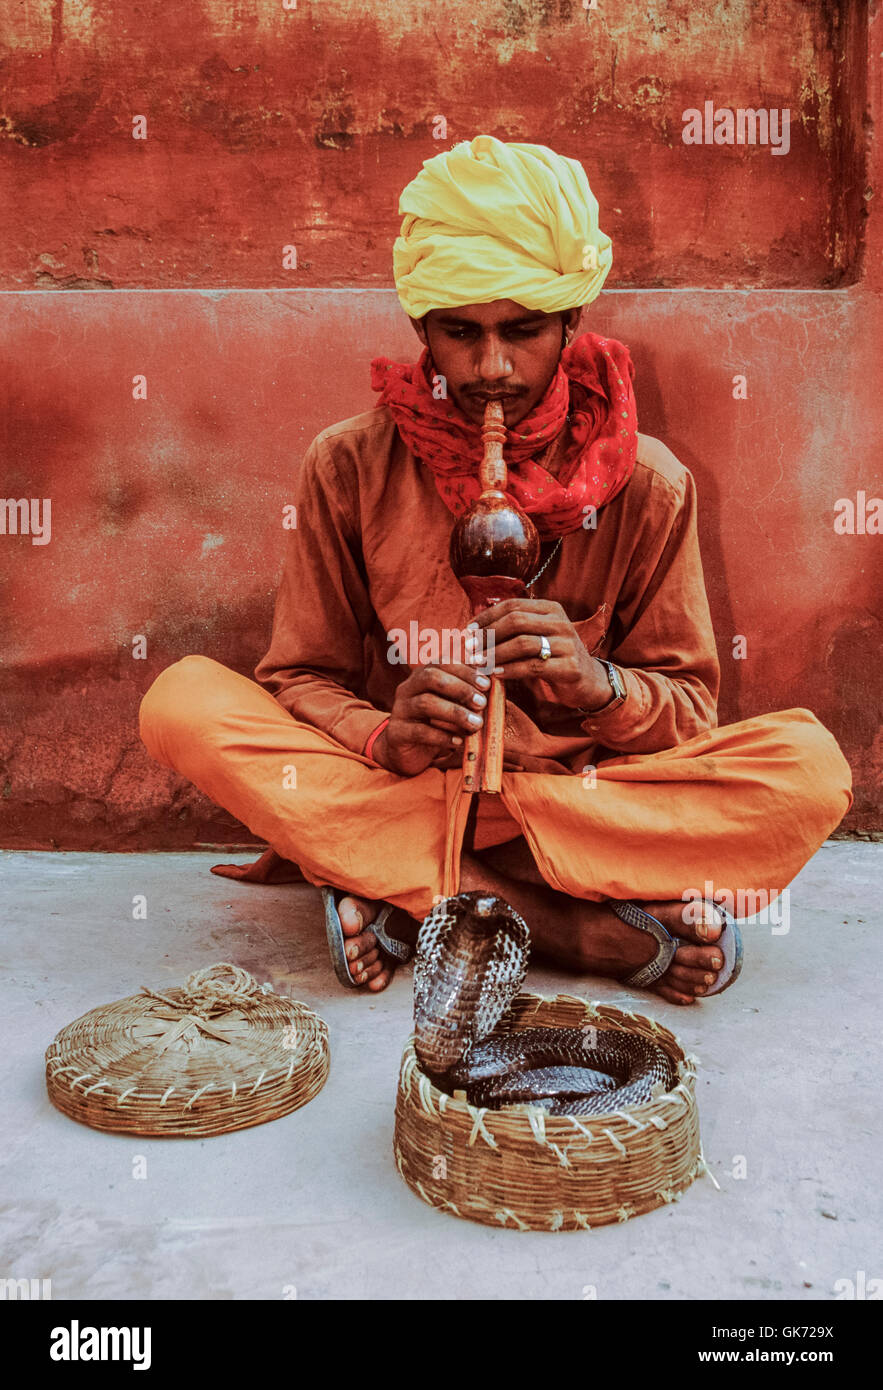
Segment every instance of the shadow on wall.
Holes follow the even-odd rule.
[[[700,547],[706,584],[713,618],[722,678],[718,706],[719,724],[727,724],[745,715],[737,712],[743,709],[743,662],[732,661],[733,643],[727,635],[737,631],[729,587],[726,581],[726,555],[722,532],[722,501],[717,474],[695,450],[689,439],[676,438],[670,429],[665,398],[655,367],[655,359],[660,349],[656,345],[630,336],[629,345],[632,357],[639,366],[639,422],[652,422],[652,433],[666,444],[692,474],[696,483],[700,512]],[[668,376],[683,382],[693,381],[696,369],[694,353],[674,349],[665,353]],[[640,423],[641,431],[650,432],[650,423]]]

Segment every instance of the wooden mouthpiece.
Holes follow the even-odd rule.
[[[508,479],[507,469],[503,455],[503,447],[506,437],[506,429],[504,421],[504,409],[501,401],[489,401],[486,406],[482,431],[484,454],[479,473],[482,493],[492,490],[505,491]]]
[[[453,571],[469,597],[473,614],[504,600],[525,593],[525,583],[536,567],[540,550],[539,536],[532,521],[505,492],[508,476],[503,451],[506,435],[502,402],[490,401],[486,406],[482,432],[484,454],[478,471],[482,492],[467,512],[458,518],[451,537],[450,558]],[[464,741],[464,783],[470,790],[501,791],[505,713],[505,690],[501,680],[492,677],[483,729]]]

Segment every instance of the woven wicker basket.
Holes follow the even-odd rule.
[[[523,993],[516,1000],[508,1020],[516,1028],[543,1026],[612,1028],[633,1031],[661,1046],[675,1064],[679,1083],[672,1091],[644,1105],[596,1117],[552,1116],[538,1107],[514,1106],[498,1111],[477,1108],[441,1093],[419,1068],[412,1037],[405,1048],[397,1096],[394,1151],[399,1172],[414,1192],[430,1205],[488,1225],[547,1230],[585,1229],[627,1219],[676,1199],[704,1169],[694,1088],[695,1061],[686,1057],[673,1034],[651,1019],[566,995],[549,998]]]
[[[61,1030],[46,1052],[46,1085],[53,1104],[68,1116],[97,1129],[148,1136],[202,1137],[244,1128],[277,1118],[307,1103],[323,1088],[329,1068],[327,1025],[305,1005],[262,989],[248,972],[226,963],[191,974],[182,986],[157,993],[149,990],[94,1009]]]

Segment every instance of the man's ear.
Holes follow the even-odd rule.
[[[423,345],[428,348],[428,341],[425,328],[425,319],[416,319],[409,316],[412,327]]]
[[[578,306],[562,312],[562,323],[564,332],[565,342],[571,342],[579,330],[584,308],[586,306]]]

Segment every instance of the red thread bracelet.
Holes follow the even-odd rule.
[[[390,717],[387,717],[371,734],[368,739],[364,749],[364,757],[372,759],[372,750],[377,738],[390,722]]]

